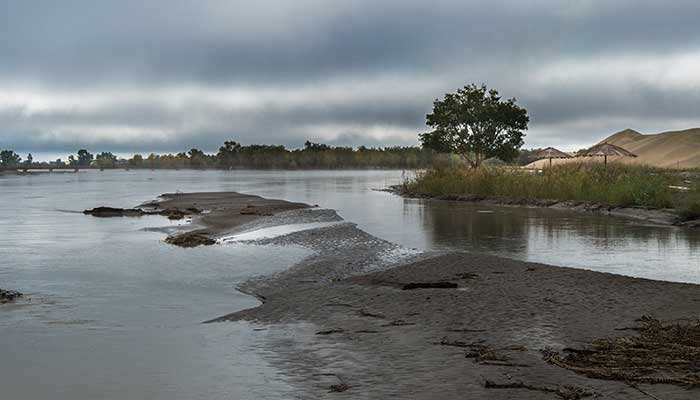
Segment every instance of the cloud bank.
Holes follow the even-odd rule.
[[[22,150],[73,151],[80,146],[115,151],[176,151],[194,146],[210,151],[229,138],[245,143],[276,143],[298,148],[306,139],[346,145],[414,145],[434,99],[467,83],[486,83],[508,97],[514,96],[530,111],[531,123],[525,145],[574,148],[586,145],[609,133],[629,127],[646,132],[700,126],[700,30],[696,27],[700,9],[698,1],[675,1],[671,4],[640,0],[560,2],[555,0],[515,1],[364,1],[285,0],[249,2],[216,0],[194,1],[169,0],[102,2],[87,0],[0,0],[0,147]]]

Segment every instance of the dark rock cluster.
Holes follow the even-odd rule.
[[[201,210],[192,207],[183,210],[176,208],[171,208],[160,210],[148,211],[138,208],[125,209],[121,208],[105,207],[97,207],[92,209],[84,210],[83,213],[87,215],[91,215],[95,217],[103,218],[120,217],[138,217],[146,215],[160,215],[172,220],[177,220],[185,218],[188,215],[200,214]]]
[[[185,233],[177,235],[170,236],[165,239],[165,242],[174,245],[187,248],[202,246],[202,245],[206,246],[215,244],[217,242],[215,240],[203,234],[197,233]]]
[[[3,304],[15,301],[18,298],[23,296],[23,294],[22,293],[17,291],[0,289],[0,304]]]

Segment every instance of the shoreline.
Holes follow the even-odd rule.
[[[404,198],[437,201],[453,201],[509,207],[546,208],[552,209],[567,210],[584,213],[622,218],[666,226],[673,226],[694,228],[700,226],[700,219],[682,220],[674,209],[657,209],[634,207],[609,206],[601,204],[570,200],[539,199],[533,198],[515,198],[488,196],[466,194],[460,195],[456,194],[435,196],[426,194],[414,193],[408,193],[401,190],[400,185],[395,185],[381,190]]]
[[[605,398],[648,399],[647,392],[665,399],[686,399],[697,395],[697,389],[688,389],[677,384],[629,380],[596,379],[564,367],[561,358],[567,349],[588,349],[603,338],[633,337],[642,331],[645,315],[666,322],[696,321],[700,316],[700,285],[664,282],[520,261],[473,253],[446,252],[440,253],[412,252],[366,233],[331,210],[322,210],[299,204],[234,193],[196,193],[165,196],[159,207],[197,208],[212,211],[193,218],[204,227],[193,230],[213,240],[233,230],[250,229],[294,223],[335,221],[331,226],[288,233],[280,236],[244,241],[255,245],[300,246],[312,250],[313,254],[287,270],[273,275],[251,278],[240,285],[239,290],[260,299],[262,305],[207,321],[216,322],[245,320],[264,325],[268,331],[262,338],[305,398],[344,397],[399,398],[451,398],[578,399],[596,395]],[[293,338],[275,339],[276,327],[309,322],[313,328],[296,330]],[[240,214],[251,203],[256,206],[273,203],[273,209],[255,214]],[[657,365],[648,376],[677,376]]]

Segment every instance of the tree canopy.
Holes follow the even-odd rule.
[[[82,149],[77,152],[78,158],[74,161],[78,163],[77,164],[77,165],[83,167],[89,167],[94,157],[93,154],[89,153],[86,149]]]
[[[528,128],[529,118],[526,110],[518,106],[514,98],[503,100],[496,89],[488,89],[485,85],[477,86],[472,84],[445,95],[444,99],[436,99],[433,104],[433,112],[426,116],[426,125],[434,130],[419,135],[423,146],[439,152],[452,152],[460,155],[473,167],[478,167],[486,159],[495,157],[507,162],[518,156],[518,151],[523,144],[524,131]]]
[[[0,166],[6,168],[15,167],[19,165],[21,161],[21,157],[12,150],[2,150],[0,153]]]
[[[98,167],[103,168],[114,168],[117,162],[117,157],[110,152],[102,152],[96,156],[95,161]]]

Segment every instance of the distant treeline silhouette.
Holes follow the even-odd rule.
[[[233,169],[240,168],[263,169],[340,169],[363,168],[399,168],[404,169],[427,168],[438,158],[445,157],[432,150],[415,146],[374,148],[362,146],[358,148],[332,146],[307,141],[302,149],[288,149],[280,145],[242,145],[234,141],[226,141],[216,154],[208,154],[196,148],[175,154],[152,154],[146,155],[136,154],[129,159],[122,159],[109,152],[103,152],[95,155],[84,149],[79,150],[76,155],[70,155],[67,160],[60,159],[50,162],[34,162],[31,154],[24,160],[12,150],[3,150],[0,154],[0,167],[7,169],[22,168],[94,168],[107,169],[111,168],[156,169]]]

